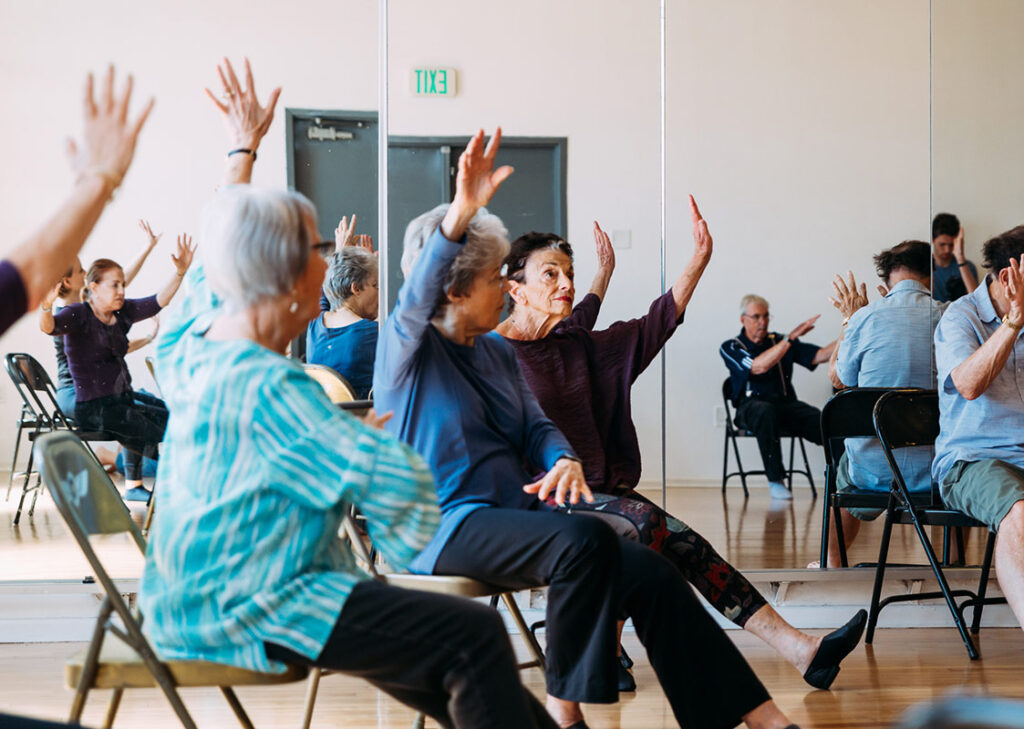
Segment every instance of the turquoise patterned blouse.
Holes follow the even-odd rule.
[[[430,470],[412,450],[384,432],[368,427],[333,405],[297,363],[247,340],[209,341],[203,336],[219,310],[199,263],[186,279],[183,305],[169,315],[157,345],[155,368],[170,414],[158,470],[158,502],[139,595],[147,633],[164,659],[199,659],[264,671],[284,670],[265,656],[264,641],[279,644],[313,660],[320,654],[354,585],[369,577],[358,568],[348,547],[336,537],[346,510],[354,504],[367,518],[370,537],[391,565],[402,568],[431,540],[440,519]]]

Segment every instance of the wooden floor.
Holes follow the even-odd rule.
[[[802,727],[838,729],[887,726],[909,706],[954,691],[1024,699],[1024,633],[1016,629],[992,629],[981,631],[982,661],[969,662],[954,629],[908,629],[880,631],[873,646],[861,646],[848,658],[831,692],[815,691],[806,686],[794,670],[757,639],[738,631],[729,632],[785,714]],[[62,661],[81,646],[69,644],[0,644],[0,707],[5,711],[53,719],[65,719],[72,693],[62,686]],[[313,726],[352,729],[409,729],[414,714],[360,680],[333,675],[323,680]],[[636,660],[637,694],[624,694],[619,704],[584,707],[591,729],[659,729],[677,726],[635,637],[627,636],[626,646]],[[303,701],[304,683],[237,692],[260,729],[297,727]],[[116,726],[161,729],[179,726],[165,699],[155,690],[127,691]],[[182,694],[199,727],[232,727],[232,715],[216,690],[190,689]],[[96,692],[86,710],[85,725],[100,725],[108,692]],[[544,691],[540,673],[532,668],[521,675],[536,696]]]
[[[766,488],[751,488],[750,498],[745,500],[737,483],[725,496],[718,488],[678,487],[669,489],[667,501],[669,512],[686,522],[708,539],[729,562],[741,569],[802,568],[819,557],[822,499],[812,499],[808,487],[797,484],[794,501],[772,501]],[[12,524],[18,495],[16,490],[9,501],[0,502],[0,581],[35,579],[80,579],[90,572],[47,493],[40,496],[34,517],[23,516],[19,526]],[[142,560],[134,546],[125,537],[110,537],[97,540],[96,545],[115,578],[131,578],[141,575]],[[882,523],[878,521],[865,524],[850,552],[851,564],[876,561]],[[912,529],[900,526],[893,533],[890,562],[923,563],[924,558]],[[969,542],[968,558],[973,564],[981,561],[984,538],[976,534]],[[145,507],[134,503],[131,509],[141,525]],[[660,491],[646,490],[645,494],[660,504]],[[6,483],[6,473],[0,473],[0,483]]]

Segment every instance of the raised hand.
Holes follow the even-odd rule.
[[[958,263],[962,263],[966,261],[965,248],[965,230],[963,225],[961,225],[960,229],[954,240],[953,249],[954,258]]]
[[[555,501],[560,505],[564,505],[567,494],[571,504],[578,504],[581,497],[589,502],[593,502],[593,496],[586,483],[580,462],[567,458],[560,458],[540,481],[522,486],[525,493],[535,493],[542,502],[554,491]]]
[[[376,255],[377,252],[374,249],[372,236],[364,234],[359,234],[356,238],[355,246],[365,250]]]
[[[271,124],[275,107],[281,91],[280,87],[274,89],[270,94],[265,107],[260,105],[255,89],[250,65],[248,59],[244,61],[246,87],[243,89],[229,60],[225,58],[217,70],[222,83],[223,94],[220,99],[208,88],[204,89],[207,95],[220,111],[228,136],[230,145],[234,148],[248,149],[255,152]]]
[[[1018,324],[1024,322],[1024,256],[1019,260],[1010,258],[1006,281],[1003,285],[1003,291],[1010,304],[1008,315],[1011,320]]]
[[[471,139],[464,152],[460,155],[456,180],[456,191],[453,202],[453,206],[457,205],[476,210],[487,205],[499,187],[513,172],[513,167],[505,165],[495,170],[494,165],[502,134],[499,126],[487,145],[484,149],[484,130],[479,130]]]
[[[593,233],[597,254],[599,270],[610,275],[614,270],[616,263],[615,253],[610,238],[606,232],[601,229],[597,221],[595,219]]]
[[[41,302],[42,308],[51,309],[54,303],[60,296],[60,292],[63,286],[63,281],[59,281],[53,288],[46,293]]]
[[[336,246],[335,251],[340,252],[343,248],[355,245],[354,241],[355,235],[354,233],[357,217],[354,213],[350,223],[346,215],[343,217],[335,230],[335,242]]]
[[[693,196],[689,194],[689,203],[691,212],[692,232],[694,243],[694,257],[701,258],[705,263],[711,258],[713,247],[713,240],[709,232],[707,224],[701,214]]]
[[[192,242],[192,238],[187,234],[182,234],[177,237],[176,249],[176,253],[171,255],[176,272],[179,277],[183,277],[192,263],[196,247]]]
[[[796,339],[814,329],[815,323],[821,315],[816,315],[799,324],[792,330],[788,336],[789,339]]]
[[[140,218],[139,223],[140,228],[147,234],[149,240],[148,245],[149,249],[155,247],[162,236],[162,234],[154,234],[148,221]]]
[[[128,76],[121,95],[117,96],[114,91],[114,68],[111,64],[106,72],[98,104],[94,96],[94,80],[92,74],[87,75],[84,97],[84,122],[82,140],[80,144],[71,139],[67,139],[66,152],[72,169],[78,176],[95,175],[104,179],[110,186],[111,192],[119,186],[132,161],[138,136],[155,103],[151,97],[134,122],[127,119],[133,84],[132,76]]]
[[[832,285],[836,297],[828,297],[831,303],[847,320],[855,312],[868,304],[865,282],[860,284],[859,290],[852,271],[848,271],[848,281],[845,281],[838,273],[834,278]]]
[[[379,416],[373,408],[369,408],[361,418],[364,425],[374,428],[382,429],[385,424],[392,419],[394,413],[390,411]]]

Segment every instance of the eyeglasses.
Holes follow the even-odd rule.
[[[770,318],[770,314],[766,313],[767,314],[758,314],[752,315],[742,314],[743,317],[751,319],[756,322],[764,321],[768,321]]]
[[[327,258],[334,252],[336,243],[333,241],[321,241],[312,245],[312,247],[322,258]]]

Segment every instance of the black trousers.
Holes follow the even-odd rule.
[[[737,408],[735,421],[738,427],[751,431],[756,437],[768,481],[781,482],[785,476],[785,468],[780,445],[780,433],[793,434],[817,444],[821,445],[821,413],[819,409],[797,400],[778,400],[748,397]]]
[[[544,708],[522,685],[504,623],[496,610],[471,600],[432,593],[400,589],[377,581],[360,582],[346,600],[337,622],[319,657],[314,662],[284,647],[270,643],[264,644],[269,658],[295,664],[317,666],[361,677],[405,704],[432,717],[444,727],[530,729],[558,729]]]
[[[729,639],[701,605],[678,570],[670,562],[650,548],[619,536],[602,520],[555,512],[482,508],[470,514],[453,535],[438,559],[434,573],[465,575],[513,589],[547,585],[547,693],[562,699],[607,704],[617,700],[615,620],[630,616],[680,726],[707,729],[735,727],[743,716],[771,697]]]
[[[83,430],[110,432],[125,448],[125,476],[127,480],[140,480],[142,476],[142,456],[158,460],[158,445],[163,440],[169,413],[162,400],[146,393],[129,392],[76,403],[74,418]]]

